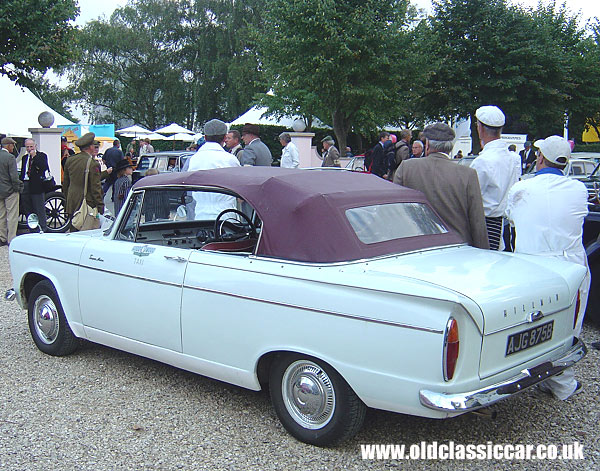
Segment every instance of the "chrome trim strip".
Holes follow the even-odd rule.
[[[182,285],[177,283],[167,282],[149,278],[138,276],[137,275],[121,273],[105,269],[97,268],[79,264],[77,263],[69,262],[53,258],[24,252],[15,250],[14,253],[17,253],[51,261],[58,262],[87,269],[115,275],[154,283],[169,286],[177,287],[181,287]]]
[[[124,277],[153,283],[168,286],[176,287],[181,288],[182,284],[178,283],[168,282],[149,278],[135,275],[131,274],[121,273],[105,269],[98,268],[92,267],[85,265],[79,265],[81,269],[86,269]]]
[[[79,264],[78,263],[70,262],[50,257],[40,255],[21,251],[17,250],[12,251],[16,253],[23,255],[29,256],[46,260],[53,261],[66,264],[75,266],[79,266]]]
[[[545,362],[534,367],[522,370],[520,374],[501,382],[476,390],[457,393],[449,393],[433,391],[424,389],[419,391],[419,398],[422,405],[431,409],[447,412],[466,412],[489,406],[494,403],[507,398],[562,372],[582,359],[587,354],[587,349],[584,343],[579,339],[574,339],[577,341],[567,351],[556,358]]]
[[[372,318],[361,316],[357,316],[331,311],[321,310],[313,308],[290,304],[256,298],[232,293],[187,285],[182,285],[185,288],[248,300],[269,304],[298,309],[339,317],[370,322],[432,333],[442,335],[443,331],[435,329],[420,327]],[[166,282],[134,275],[120,273],[104,269],[96,268],[63,261],[47,257],[39,256],[23,252],[17,252],[24,255],[28,255],[54,261],[65,263],[87,269],[144,281],[175,287],[181,287],[181,284]],[[211,265],[203,263],[203,265],[215,266],[225,268],[219,265]],[[243,270],[247,271],[253,272],[249,270]]]
[[[188,285],[184,284],[183,288],[215,294],[233,297],[240,299],[264,303],[278,306],[304,310],[307,311],[339,317],[365,321],[385,325],[404,328],[438,334],[443,334],[443,331],[435,329],[415,326],[389,321],[362,316],[341,313],[333,311],[325,310],[275,301],[267,300],[244,295]]]
[[[398,257],[436,250],[454,248],[468,245],[465,243],[459,243],[461,244],[456,244],[441,246],[430,247],[406,252],[382,255],[365,259],[361,259],[336,262],[304,262],[280,258],[276,258],[259,255],[254,255],[249,258],[257,260],[278,263],[284,263],[292,265],[319,267],[332,267],[366,263]]]
[[[304,277],[286,275],[282,274],[276,274],[259,270],[253,270],[237,267],[226,266],[222,264],[209,263],[202,261],[193,261],[190,259],[188,263],[210,267],[221,268],[243,272],[267,275],[287,279],[313,282],[316,283],[320,283],[318,281]],[[387,294],[407,296],[426,299],[440,299],[438,298],[431,298],[421,295],[406,293],[397,293],[399,292],[373,288],[369,288],[368,291]],[[442,285],[437,285],[433,282],[425,281],[424,282],[440,288],[444,290],[456,293],[467,298],[466,296]],[[366,288],[338,283],[332,282],[328,282],[329,285],[347,287],[358,289],[366,289]],[[224,252],[212,251],[204,253],[227,255],[231,255]],[[405,277],[406,279],[419,281],[424,281],[417,278]],[[253,256],[248,256],[248,258],[257,259]],[[279,264],[286,261],[282,260],[277,262]],[[267,261],[274,262],[274,260],[265,260]],[[261,259],[260,261],[265,261]]]
[[[485,336],[496,334],[519,326],[532,324],[532,322],[526,319],[518,323],[509,326],[501,328],[497,330],[486,333],[485,332]],[[541,319],[546,319],[547,317],[565,310],[569,308],[570,306],[566,308],[559,308],[549,312],[545,313]]]

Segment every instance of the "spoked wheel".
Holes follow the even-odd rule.
[[[354,436],[362,426],[367,408],[346,382],[333,368],[317,359],[299,355],[289,354],[282,357],[272,365],[270,376],[270,389],[273,405],[280,420],[288,432],[300,441],[319,446],[329,446]]]
[[[59,356],[67,355],[75,351],[78,345],[78,340],[71,330],[68,324],[61,305],[54,287],[48,280],[43,280],[36,284],[30,293],[28,305],[28,319],[30,332],[36,345],[41,351],[50,355]]]
[[[45,194],[45,204],[47,223],[47,231],[52,233],[61,232],[66,232],[69,225],[69,217],[66,211],[66,200],[64,196],[61,192],[53,192]]]

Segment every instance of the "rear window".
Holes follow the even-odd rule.
[[[393,240],[419,236],[441,234],[449,232],[441,220],[430,207],[422,203],[406,202],[360,207],[346,210],[346,216],[359,240],[366,244],[371,244]]]

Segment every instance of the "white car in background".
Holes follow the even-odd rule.
[[[600,154],[596,153],[573,153],[569,162],[565,168],[563,173],[570,178],[579,179],[585,179],[590,176],[600,161]],[[526,171],[522,176],[521,179],[527,179],[535,176],[536,168],[535,161]]]

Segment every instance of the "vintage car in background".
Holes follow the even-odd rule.
[[[188,158],[196,153],[192,151],[163,151],[143,155],[138,160],[137,165],[132,175],[132,179],[133,183],[143,177],[148,169],[153,168],[157,169],[159,173],[172,172],[181,172]]]
[[[300,441],[322,446],[334,444],[359,432],[367,407],[431,418],[449,418],[487,406],[518,393],[575,364],[586,354],[586,347],[574,334],[581,319],[579,290],[586,270],[581,266],[549,258],[496,252],[469,247],[440,219],[421,193],[389,183],[375,176],[347,171],[304,170],[263,167],[243,167],[147,176],[134,185],[123,208],[109,229],[65,234],[33,234],[17,237],[10,245],[10,264],[18,302],[27,312],[32,339],[42,352],[60,356],[72,353],[82,338],[253,390],[268,387],[276,413],[287,430]],[[123,293],[145,293],[139,296],[100,296],[97,286],[118,286]],[[174,210],[170,202],[176,191],[182,204]],[[196,203],[191,218],[185,208],[192,199]]]
[[[454,161],[458,163],[460,165],[468,166],[470,167],[472,163],[475,159],[478,156],[471,155],[469,156],[467,156],[460,159],[454,159]]]
[[[577,158],[575,152],[563,172],[568,177],[581,180],[588,178],[593,172],[597,166],[598,162],[595,158]],[[535,176],[536,170],[536,164],[535,162],[528,167],[520,179],[527,179]]]
[[[365,156],[361,154],[362,155],[356,155],[351,158],[344,167],[345,169],[357,172],[367,173],[369,172],[364,169],[364,162]]]

